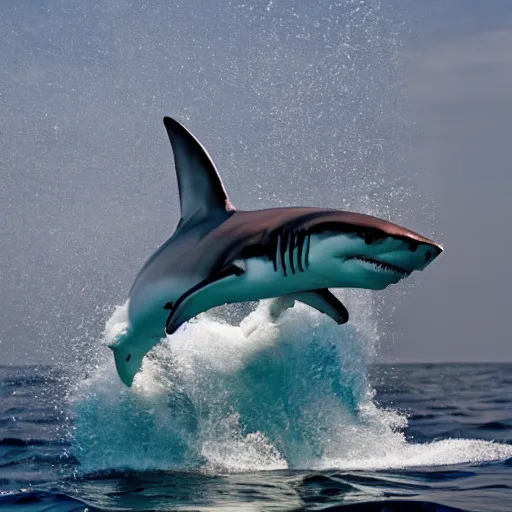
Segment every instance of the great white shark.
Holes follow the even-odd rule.
[[[330,292],[329,288],[359,288],[379,290],[398,282],[416,270],[422,270],[442,252],[442,247],[431,240],[398,225],[369,215],[329,209],[306,207],[277,208],[254,211],[237,211],[231,203],[212,159],[204,147],[182,124],[166,116],[163,121],[173,150],[179,191],[181,218],[173,235],[151,255],[138,274],[130,291],[128,305],[128,324],[111,345],[119,377],[125,385],[131,386],[136,373],[140,370],[144,356],[167,335],[172,335],[180,326],[200,313],[223,304],[281,297],[286,308],[298,300],[327,315],[339,324],[347,323],[349,315],[344,305]]]

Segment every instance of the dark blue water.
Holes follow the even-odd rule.
[[[0,367],[0,510],[338,510],[439,510],[512,511],[512,365],[428,365],[370,366],[376,340],[372,321],[361,318],[341,328],[302,305],[286,312],[276,323],[269,321],[268,302],[262,302],[251,314],[230,324],[205,314],[161,343],[148,355],[130,390],[121,384],[107,345],[126,322],[126,306],[116,308],[100,340],[83,339],[81,360],[52,366]],[[372,309],[362,307],[358,310],[372,318]]]
[[[177,470],[145,470],[104,468],[83,475],[81,464],[91,464],[89,457],[73,451],[79,449],[70,435],[75,422],[84,422],[83,410],[71,405],[70,396],[76,377],[53,367],[0,367],[0,510],[231,510],[336,510],[341,507],[348,510],[452,510],[497,511],[512,510],[512,365],[476,365],[429,365],[371,366],[367,378],[375,392],[372,400],[384,418],[387,411],[397,411],[408,420],[384,433],[366,425],[347,424],[347,430],[360,428],[364,435],[359,439],[370,447],[358,461],[347,448],[342,454],[345,460],[315,469],[284,469],[234,472],[216,470],[202,461],[203,469]],[[106,453],[110,447],[108,427],[103,424],[98,394],[90,396],[91,414],[97,414],[97,428],[86,433],[94,439],[84,443],[84,449],[99,442]],[[132,452],[143,458],[135,445],[137,436],[149,459],[138,461],[150,465],[152,447],[144,436],[159,436],[147,417],[148,426],[129,424],[139,430],[119,456],[124,459]],[[181,404],[172,399],[167,406],[182,415],[182,433],[198,428],[183,413],[184,397]],[[280,457],[270,450],[266,464],[276,465]],[[151,408],[160,407],[151,396],[146,396]],[[379,443],[389,443],[388,450],[380,451]],[[395,444],[385,436],[400,435]],[[233,457],[225,445],[225,458]],[[168,447],[162,441],[161,449],[164,453]],[[252,458],[262,457],[256,449]],[[354,432],[347,432],[347,437],[354,439]],[[243,451],[241,437],[239,451]]]

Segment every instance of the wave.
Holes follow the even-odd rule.
[[[409,444],[402,433],[408,421],[395,411],[378,408],[373,399],[374,393],[367,379],[367,366],[373,354],[376,338],[372,323],[355,321],[341,328],[301,303],[284,313],[276,323],[270,322],[269,301],[264,301],[237,325],[231,325],[208,314],[202,315],[156,347],[146,358],[130,389],[124,387],[117,376],[110,352],[105,347],[126,324],[126,305],[118,307],[107,324],[98,355],[103,360],[86,379],[78,383],[71,396],[74,424],[70,437],[72,455],[80,462],[80,471],[85,474],[108,470],[199,470],[209,472],[232,472],[286,469],[315,469],[336,468],[349,470],[399,468],[497,460],[512,456],[512,447],[483,441],[457,439],[423,444]],[[368,308],[368,294],[351,297]]]

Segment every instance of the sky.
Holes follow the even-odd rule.
[[[512,361],[508,322],[512,276],[508,259],[512,249],[509,231],[512,182],[509,161],[512,109],[512,4],[507,0],[484,4],[471,0],[420,2],[416,0],[313,2],[285,0],[189,0],[185,2],[130,2],[122,0],[86,2],[6,0],[0,20],[1,69],[0,74],[0,363],[47,362],[75,357],[88,341],[98,336],[114,306],[124,302],[135,275],[150,253],[171,234],[180,215],[171,152],[162,123],[163,115],[172,115],[186,124],[212,153],[233,203],[241,210],[292,205],[325,206],[374,214],[413,229],[442,243],[446,253],[402,290],[383,291],[380,359],[390,361]]]

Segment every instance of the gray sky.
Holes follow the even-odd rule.
[[[483,5],[477,1],[391,2],[333,2],[226,0],[140,3],[135,7],[126,1],[86,2],[6,0],[0,20],[1,67],[0,72],[0,242],[0,362],[33,362],[72,357],[100,332],[113,305],[124,302],[132,280],[147,256],[170,234],[178,219],[178,201],[170,148],[161,121],[164,114],[177,116],[201,139],[215,159],[233,203],[242,209],[290,205],[328,206],[367,212],[399,222],[445,244],[445,254],[402,293],[393,291],[382,294],[391,327],[382,327],[382,358],[394,360],[512,360],[508,321],[511,281],[508,259],[512,246],[508,233],[512,177],[508,165],[512,114],[512,4],[505,0]]]

